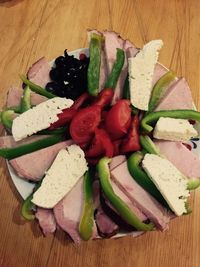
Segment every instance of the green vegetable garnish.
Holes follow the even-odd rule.
[[[98,35],[99,34],[92,33],[91,36],[89,51],[90,58],[87,75],[88,83],[88,90],[89,94],[93,96],[97,96],[98,95],[99,87],[100,72],[101,58],[101,49],[103,40],[104,40],[102,36]]]
[[[106,83],[104,87],[107,88],[112,88],[114,90],[116,86],[118,79],[124,64],[125,56],[124,51],[121,49],[117,48],[116,51],[116,60],[112,68],[112,70],[110,74],[108,76]]]
[[[22,113],[30,109],[31,107],[31,91],[29,87],[27,86],[26,86],[23,92],[23,96],[22,97],[20,106],[21,108],[20,113]]]
[[[157,106],[162,98],[163,98],[171,82],[175,80],[176,76],[172,71],[170,71],[168,72],[160,78],[154,86],[152,90],[152,92],[150,100],[148,109],[148,113],[152,112]]]
[[[36,93],[46,97],[50,99],[51,98],[53,98],[57,96],[49,92],[45,89],[34,83],[27,79],[25,75],[20,75],[21,80],[28,86],[29,86],[30,89]]]
[[[84,205],[82,213],[81,218],[79,225],[79,232],[82,239],[86,241],[90,239],[92,235],[94,223],[94,209],[93,205],[92,186],[93,179],[92,175],[92,171],[90,170],[86,172],[84,176],[84,185],[83,189],[84,195]]]

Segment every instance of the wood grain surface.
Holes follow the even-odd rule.
[[[57,0],[15,0],[10,2],[0,1],[0,107],[4,106],[7,89],[12,85],[21,85],[17,73],[26,73],[28,67],[36,60],[44,55],[50,60],[61,54],[65,48],[71,50],[81,47],[87,47],[86,28],[92,28],[116,30],[125,38],[129,38],[138,48],[151,39],[160,38],[165,42],[161,53],[160,62],[175,71],[177,75],[186,77],[191,89],[195,104],[200,108],[200,0],[194,0]],[[173,220],[170,224],[170,229],[164,233],[156,232],[148,233],[138,238],[127,237],[115,240],[104,240],[84,242],[77,246],[72,243],[63,232],[57,231],[55,235],[44,238],[36,222],[25,222],[20,216],[20,208],[22,200],[16,191],[12,183],[4,160],[0,159],[0,267],[27,267],[31,266],[41,267],[45,266],[52,267],[68,266],[77,267],[113,266],[118,267],[166,267],[170,266],[181,267],[200,267],[200,191],[195,192],[191,200],[193,212],[190,216],[186,216]]]

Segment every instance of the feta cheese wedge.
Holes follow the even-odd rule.
[[[59,97],[55,97],[55,98],[50,99],[36,106],[21,114],[13,120],[12,130],[12,134],[15,141],[18,141],[40,131],[49,127],[50,125],[58,120],[58,114],[62,113],[62,109],[63,110],[72,106],[74,100]]]
[[[144,45],[142,50],[133,57],[128,59],[129,76],[130,92],[131,104],[137,108],[143,110],[147,111],[152,89],[152,83],[154,71],[155,66],[157,62],[159,54],[159,50],[162,48],[163,44],[162,40],[154,40]]]
[[[157,122],[153,134],[154,138],[158,139],[174,141],[186,141],[190,140],[190,138],[198,136],[198,133],[194,128],[188,121],[188,120],[183,119],[167,118],[161,117]]]
[[[142,166],[151,179],[163,196],[167,202],[169,206],[176,215],[179,216],[186,212],[185,202],[188,196],[190,195],[187,186],[188,179],[169,161],[156,155],[152,154],[146,154],[142,162]]]
[[[83,150],[79,146],[75,145],[71,145],[67,149],[62,149],[58,154],[52,165],[48,171],[47,171],[45,176],[40,187],[33,195],[32,202],[40,207],[47,208],[52,208],[75,186],[78,181],[84,174],[88,169]]]

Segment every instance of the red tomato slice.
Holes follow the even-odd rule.
[[[73,140],[77,143],[87,143],[91,140],[95,130],[99,124],[101,120],[101,110],[100,106],[99,106],[93,105],[95,106],[88,107],[81,110],[77,112],[77,113],[72,120],[70,126],[70,133]]]
[[[62,113],[58,114],[58,121],[57,121],[50,126],[49,129],[55,129],[59,127],[65,126],[66,124],[70,122],[77,112],[77,111],[90,96],[87,92],[83,94],[78,98],[78,99],[74,101],[73,105],[69,108],[63,110]]]
[[[51,125],[49,128],[51,130],[64,126],[68,123],[70,122],[77,112],[77,110],[71,107],[71,108],[64,109],[62,112],[63,113],[58,114],[58,120],[52,124]]]
[[[114,156],[120,155],[120,146],[122,142],[122,139],[118,139],[120,140],[116,140],[111,143],[113,143],[114,151]]]
[[[95,136],[91,145],[88,150],[85,151],[86,157],[97,157],[102,156],[104,155],[108,157],[112,157],[114,153],[114,148],[109,136],[108,135],[104,129],[98,129],[98,127],[95,131]]]
[[[131,113],[130,102],[127,100],[121,99],[123,100],[119,100],[110,110],[106,118],[105,124],[106,130],[109,134],[112,140],[120,139],[120,138],[126,134],[130,125],[131,119]]]
[[[101,106],[102,108],[109,105],[111,103],[114,93],[113,89],[109,88],[106,88],[102,90],[99,94],[95,103],[97,105]]]
[[[122,147],[121,145],[120,152],[124,154],[125,153],[141,150],[140,142],[139,137],[139,119],[137,114],[132,120],[131,123],[131,125],[127,138],[123,140]]]

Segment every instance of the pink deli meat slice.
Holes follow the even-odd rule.
[[[8,92],[7,99],[6,107],[16,107],[20,105],[22,94],[23,96],[23,89],[15,87],[11,87]],[[31,92],[31,104],[33,105],[37,105],[47,100],[47,98],[38,94]]]
[[[193,109],[193,102],[191,92],[189,87],[188,84],[184,78],[181,78],[170,87],[165,97],[161,101],[155,110],[157,111],[162,110],[167,110],[186,109]]]
[[[113,157],[109,167],[111,171],[115,168],[121,164],[126,161],[126,156],[124,155],[121,155]]]
[[[33,181],[39,181],[44,176],[46,169],[47,171],[53,162],[57,154],[60,150],[65,148],[73,143],[72,140],[68,140],[43,149],[41,149],[32,153],[10,160],[9,162],[18,176],[25,179]]]
[[[157,145],[161,153],[162,154],[178,168],[183,174],[189,178],[196,177],[196,178],[200,178],[200,160],[198,156],[191,151],[184,145],[180,142],[164,141],[155,141],[156,147]]]
[[[35,215],[39,222],[40,228],[41,226],[42,231],[46,237],[49,234],[54,233],[56,230],[56,221],[52,210],[50,209],[45,209],[38,207],[37,206],[37,210],[35,214]]]
[[[49,73],[51,69],[51,67],[46,58],[44,57],[42,57],[29,68],[27,75],[28,79],[38,85],[44,88],[45,88],[46,84],[51,81],[50,78]]]
[[[111,184],[114,192],[123,202],[125,202],[132,212],[142,221],[148,220],[147,219],[147,218],[140,210],[130,199],[119,187],[115,182],[111,180]],[[113,209],[115,210],[114,207]],[[117,210],[116,212],[118,213]]]
[[[127,166],[127,162],[124,162],[112,171],[111,172],[112,179],[127,196],[137,207],[140,211],[141,211],[153,222],[154,222],[158,229],[163,230],[167,229],[168,227],[168,223],[170,220],[170,215],[167,210],[166,210],[162,207],[160,203],[159,203],[151,196],[133,179],[128,170]]]
[[[79,234],[79,230],[78,230],[82,212],[84,200],[83,197],[83,176],[78,182],[72,189],[53,209],[56,221],[59,226],[66,232],[67,232],[75,243],[80,243],[81,239],[82,240]],[[97,237],[97,231],[95,223],[94,222],[93,237]]]
[[[155,67],[154,72],[152,83],[152,88],[156,83],[162,76],[168,72],[168,69],[161,64],[159,63],[157,63]]]

